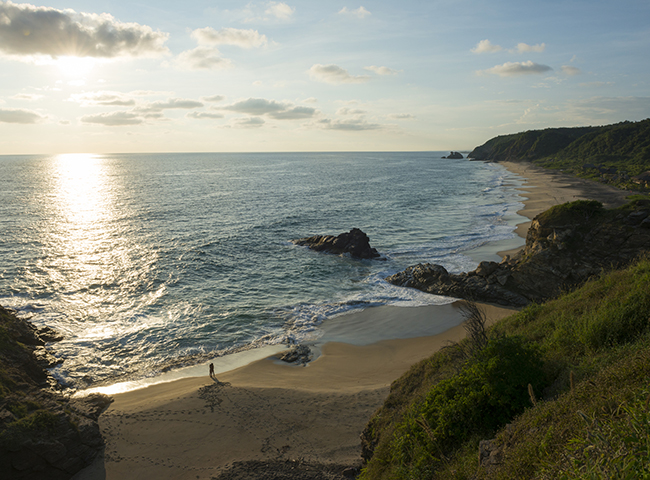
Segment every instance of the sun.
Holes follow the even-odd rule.
[[[55,63],[60,72],[67,77],[74,78],[81,78],[89,74],[96,65],[96,60],[92,58],[88,57],[63,56],[56,59]]]

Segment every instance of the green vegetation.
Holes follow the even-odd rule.
[[[650,118],[639,122],[624,122],[617,124],[598,127],[556,128],[524,132],[516,134],[495,137],[470,153],[468,157],[480,160],[527,160],[546,168],[559,169],[584,178],[588,178],[608,183],[627,189],[646,190],[645,183],[641,184],[634,177],[650,170]]]
[[[471,336],[458,347],[445,349],[416,365],[393,384],[387,402],[374,416],[364,434],[365,446],[375,451],[362,474],[361,479],[488,478],[503,479],[522,478],[575,479],[608,478],[650,478],[650,388],[650,259],[644,258],[628,268],[611,272],[573,292],[542,305],[532,305],[500,322],[489,330],[485,346],[477,350],[463,345],[474,341]],[[492,443],[499,452],[499,459],[494,465],[478,466],[478,442],[494,438]],[[563,215],[581,214],[581,209],[599,209],[586,203],[570,212],[554,212]],[[475,351],[470,359],[458,352]]]

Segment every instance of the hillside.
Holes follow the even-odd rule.
[[[648,188],[648,181],[641,174],[650,171],[650,118],[639,122],[627,122],[597,127],[555,128],[528,131],[520,133],[495,137],[473,150],[467,157],[476,160],[503,161],[528,161],[547,168],[561,169],[581,177],[593,179],[619,186],[628,189],[642,190]]]
[[[481,310],[468,311],[468,338],[460,344],[440,351],[411,368],[409,372],[394,382],[385,404],[373,417],[363,435],[365,466],[360,479],[405,479],[650,478],[650,389],[648,382],[650,369],[650,259],[643,258],[624,269],[611,272],[545,304],[533,304],[485,331]]]

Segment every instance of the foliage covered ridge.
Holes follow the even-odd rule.
[[[643,173],[650,171],[650,118],[639,122],[624,122],[616,124],[596,127],[552,128],[541,130],[534,130],[508,135],[498,136],[475,148],[467,157],[477,160],[502,161],[515,161],[526,160],[547,168],[561,169],[584,178],[589,178],[625,188],[644,188],[650,180],[643,180]]]

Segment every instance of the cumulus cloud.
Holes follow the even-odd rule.
[[[539,74],[553,70],[550,66],[535,63],[531,61],[524,62],[507,62],[501,65],[498,65],[489,69],[477,72],[480,74],[494,74],[503,77],[524,75],[533,74]]]
[[[45,120],[45,117],[34,111],[24,109],[4,108],[0,108],[0,123],[35,124]]]
[[[85,115],[81,117],[81,123],[96,124],[108,126],[121,126],[138,125],[143,123],[144,119],[134,112],[120,111],[115,112],[105,113],[91,115]]]
[[[302,106],[295,106],[291,103],[259,98],[248,98],[220,108],[223,110],[251,115],[258,117],[266,115],[277,120],[290,120],[310,118],[316,115],[317,112],[315,108]]]
[[[267,37],[256,30],[248,29],[224,28],[220,30],[215,30],[210,27],[197,29],[192,32],[191,36],[197,41],[199,45],[209,45],[213,46],[224,45],[232,45],[247,49],[266,46],[268,42]]]
[[[327,65],[315,64],[310,68],[309,73],[310,77],[314,80],[332,84],[355,83],[364,83],[370,80],[370,77],[366,75],[359,75],[355,76],[350,74],[344,69],[336,65]]]
[[[169,53],[164,44],[168,38],[168,34],[137,23],[123,23],[108,14],[79,13],[69,9],[61,10],[49,7],[38,7],[28,4],[16,4],[4,1],[0,6],[0,52],[10,55],[25,56],[43,55],[52,57],[69,56],[103,58],[158,56]]]
[[[347,7],[343,7],[338,13],[343,15],[354,16],[359,18],[362,19],[372,14],[367,9],[362,6],[358,7],[360,8],[354,9],[348,9]]]
[[[211,47],[199,46],[197,48],[180,53],[176,59],[175,63],[179,68],[189,70],[209,70],[230,68],[232,65],[231,61],[222,57],[219,51],[215,48]]]
[[[525,43],[519,43],[514,51],[518,53],[539,52],[543,52],[545,49],[545,43],[543,43],[535,45],[529,45]]]
[[[211,96],[201,97],[202,100],[206,102],[219,102],[223,101],[226,97],[223,95],[213,95]]]
[[[355,118],[351,119],[337,120],[326,119],[318,120],[317,125],[324,129],[328,130],[351,131],[359,131],[376,130],[382,128],[381,124],[368,123],[364,118]]]
[[[203,112],[198,112],[194,111],[186,114],[187,119],[188,118],[199,119],[220,119],[224,118],[224,115],[219,113]]]
[[[237,46],[246,49],[263,47],[267,45],[268,41],[267,37],[256,30],[246,29],[224,28],[220,30],[215,30],[210,27],[203,28],[194,30],[191,35],[197,42],[199,46],[191,50],[184,51],[176,58],[175,63],[180,69],[197,70],[205,70],[222,69],[231,67],[232,63],[229,59],[223,58],[216,46],[223,45]]]
[[[251,98],[239,101],[227,106],[221,107],[222,109],[239,113],[244,113],[257,116],[286,110],[286,105],[276,101],[258,98]]]
[[[336,114],[344,116],[345,115],[363,115],[367,113],[366,111],[359,109],[354,109],[347,107],[342,107],[337,110]]]
[[[313,107],[298,106],[288,108],[284,111],[274,112],[270,113],[269,116],[275,119],[280,120],[292,120],[305,119],[310,118],[316,115],[317,111]]]
[[[413,119],[416,117],[414,115],[405,113],[400,113],[402,114],[390,114],[389,117],[390,118],[398,120],[402,120]]]
[[[107,91],[100,91],[96,92],[88,92],[80,94],[72,94],[68,100],[78,103],[83,107],[104,106],[135,106],[135,100],[119,92]]]
[[[259,128],[263,126],[265,122],[262,118],[256,117],[244,117],[240,118],[236,118],[231,120],[228,126],[234,128]]]
[[[294,8],[283,2],[277,2],[273,1],[269,2],[268,6],[265,12],[268,16],[274,17],[280,20],[289,20],[292,16],[295,10]]]
[[[562,65],[561,68],[562,72],[567,75],[572,76],[578,75],[582,73],[580,69],[576,67],[568,65]]]
[[[471,50],[474,53],[494,53],[502,50],[502,47],[498,45],[493,45],[488,39],[484,39],[479,42],[476,47]]]
[[[375,73],[379,75],[395,75],[399,72],[398,71],[385,66],[372,66],[364,67],[365,70],[374,72]]]
[[[156,101],[137,107],[137,111],[142,112],[159,112],[168,109],[193,109],[205,106],[202,102],[190,99],[174,98],[170,98],[164,101]]]

